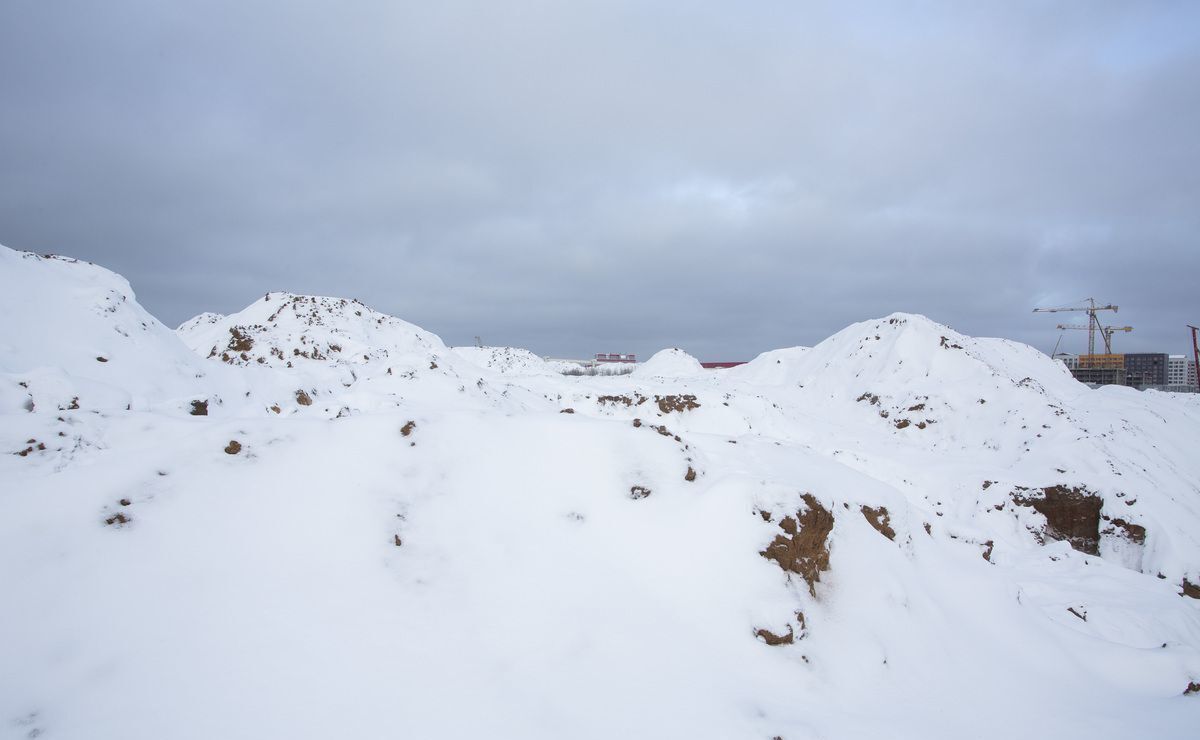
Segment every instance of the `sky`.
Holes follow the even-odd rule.
[[[680,347],[705,360],[744,360],[771,348],[813,344],[851,323],[900,311],[922,313],[966,334],[1014,338],[1050,350],[1085,351],[1086,331],[1058,331],[1055,324],[1087,322],[1084,314],[1033,314],[1033,307],[1075,305],[1089,296],[1121,307],[1103,321],[1135,330],[1113,338],[1116,351],[1190,352],[1187,323],[1200,323],[1200,2],[673,2],[637,1],[337,2],[5,0],[0,18],[0,245],[101,263],[129,279],[142,304],[171,327],[202,311],[234,313],[271,290],[352,297],[439,334],[447,343],[519,346],[556,358]]]

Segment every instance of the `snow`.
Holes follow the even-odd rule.
[[[651,378],[655,377],[672,378],[684,377],[704,373],[704,369],[696,358],[677,348],[670,348],[658,351],[647,361],[638,365],[631,374],[638,378]]]
[[[0,250],[0,496],[0,635],[0,738],[422,737],[957,738],[1191,738],[1200,712],[1200,696],[1181,695],[1200,675],[1200,600],[1180,596],[1184,582],[1200,585],[1200,402],[1193,396],[1080,386],[1059,364],[1018,342],[967,337],[923,316],[902,313],[855,324],[813,347],[775,350],[730,370],[706,371],[680,350],[664,350],[624,377],[570,377],[521,348],[447,348],[436,335],[347,299],[272,293],[232,316],[201,315],[173,332],[142,310],[125,280],[95,265]],[[829,566],[813,584],[760,554],[785,534],[783,518],[811,511],[810,500],[830,513]],[[1071,548],[1029,502],[1054,486],[1084,489],[1099,508],[1096,555]],[[875,528],[862,508],[885,510],[894,540]],[[796,636],[791,644],[767,645],[756,631]]]

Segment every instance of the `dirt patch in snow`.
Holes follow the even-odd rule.
[[[1189,695],[1200,694],[1200,683],[1194,681],[1189,683],[1187,687],[1183,693],[1183,695]]]
[[[105,519],[105,524],[109,526],[115,526],[120,527],[128,524],[132,519],[120,511]]]
[[[679,395],[655,396],[655,401],[662,413],[682,412],[695,409],[700,407],[695,395],[689,394]]]
[[[778,635],[766,629],[760,628],[755,631],[756,636],[768,645],[773,646],[793,644],[795,640],[795,636],[791,625],[788,625],[788,632],[784,635]]]
[[[652,491],[648,488],[643,486],[635,485],[630,488],[630,497],[635,500],[643,499],[651,495]]]
[[[309,406],[312,404],[312,400],[308,393],[303,390],[297,390],[295,396],[297,403],[304,406]]]
[[[1200,599],[1200,584],[1193,584],[1185,577],[1182,581],[1181,585],[1182,589],[1181,595],[1195,599]]]
[[[820,579],[820,572],[829,570],[830,560],[828,537],[833,527],[834,517],[812,494],[807,493],[802,496],[806,506],[806,511],[784,517],[778,525],[782,532],[759,555],[775,562],[784,570],[801,576],[809,586],[810,594],[816,596],[815,585]]]
[[[197,416],[208,416],[208,400],[193,400],[191,403],[191,408],[190,415]]]
[[[1046,518],[1045,534],[1055,539],[1067,541],[1073,549],[1092,555],[1099,555],[1099,545],[1102,498],[1082,487],[1069,488],[1063,484],[1039,489],[1042,495],[1014,493],[1012,499],[1015,504],[1031,507]],[[1018,491],[1029,491],[1029,489],[1018,487]]]
[[[643,404],[647,399],[639,394],[635,393],[631,396],[627,395],[603,395],[597,397],[597,403],[602,405],[606,404],[617,405],[621,405],[628,407]]]
[[[254,343],[252,338],[248,335],[239,327],[231,327],[229,330],[231,337],[226,349],[239,353],[245,353],[252,349]]]
[[[688,467],[687,471],[683,479],[688,482],[692,482],[696,479],[697,474],[693,467],[689,466]]]
[[[861,512],[871,526],[890,540],[894,541],[896,533],[894,529],[890,526],[890,516],[888,510],[884,507],[873,508],[863,505],[861,508]]]
[[[406,437],[410,436],[415,429],[416,425],[415,421],[410,420],[406,424],[402,426],[400,432],[402,436]]]
[[[228,454],[233,455],[239,454],[242,449],[242,445],[237,440],[231,440],[228,445],[224,448],[224,452]]]
[[[1111,520],[1110,525],[1103,530],[1100,534],[1120,536],[1135,544],[1144,545],[1146,537],[1146,530],[1143,526],[1131,523],[1119,517]]]

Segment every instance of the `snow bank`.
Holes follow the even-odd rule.
[[[704,368],[696,358],[677,348],[670,348],[658,351],[647,361],[638,365],[631,374],[635,377],[641,378],[662,377],[681,377],[698,374],[704,372]]]
[[[0,736],[179,738],[262,736],[609,738],[614,737],[1191,738],[1200,697],[1182,695],[1200,676],[1200,404],[1168,394],[1085,388],[1035,349],[1004,340],[972,338],[910,313],[855,324],[814,347],[777,350],[726,372],[709,372],[680,350],[664,350],[628,376],[563,378],[523,349],[447,349],[435,335],[349,300],[273,293],[233,316],[201,315],[173,333],[145,314],[122,279],[93,265],[0,251],[0,451],[0,590],[13,607],[1,611],[0,654]]]

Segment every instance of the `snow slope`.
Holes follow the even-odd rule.
[[[840,738],[1193,737],[1200,696],[1184,695],[1200,667],[1200,403],[1170,394],[1086,388],[1032,348],[1003,340],[969,338],[919,315],[899,314],[853,325],[814,347],[777,350],[732,370],[704,371],[680,351],[661,352],[630,376],[564,377],[520,349],[447,348],[431,333],[348,300],[274,293],[231,316],[205,315],[170,333],[138,307],[124,281],[100,268],[0,250],[4,403],[0,410],[0,569],[0,737]],[[100,387],[98,406],[24,402],[54,377],[68,389]],[[27,328],[48,320],[53,336]]]

